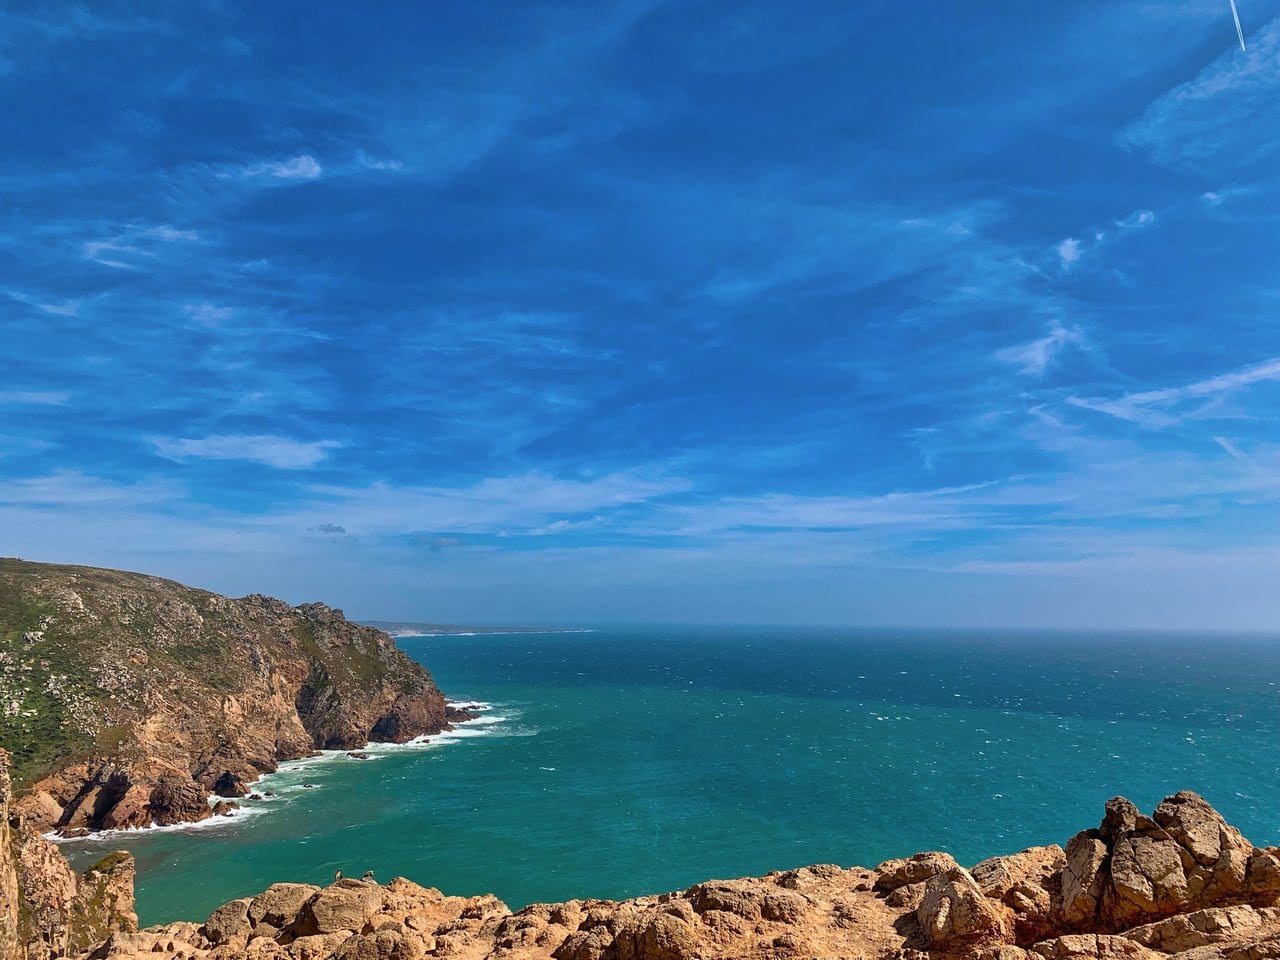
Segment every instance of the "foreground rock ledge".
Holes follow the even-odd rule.
[[[300,960],[415,960],[428,957],[581,960],[693,960],[697,958],[806,958],[1030,960],[1159,960],[1263,960],[1280,957],[1280,850],[1254,847],[1198,795],[1185,792],[1166,798],[1148,818],[1122,797],[1108,802],[1100,827],[1073,836],[1064,848],[1054,845],[989,859],[967,870],[946,853],[925,853],[868,869],[818,865],[746,879],[701,883],[687,890],[619,902],[594,900],[532,905],[514,914],[493,896],[459,898],[398,878],[385,885],[345,878],[325,887],[285,882],[216,909],[203,923],[183,922],[138,931],[132,911],[132,858],[118,854],[77,879],[53,846],[12,817],[5,791],[0,796],[0,960],[57,957]],[[0,750],[0,787],[7,787],[6,758]]]

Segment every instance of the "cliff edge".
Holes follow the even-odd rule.
[[[348,622],[340,611],[318,603],[294,606],[258,594],[234,600],[156,577],[110,570],[0,559],[0,742],[13,750],[13,781],[22,791],[16,807],[30,827],[75,833],[200,820],[212,815],[208,795],[243,796],[249,783],[284,760],[302,757],[317,749],[355,749],[372,740],[399,742],[443,730],[468,715],[450,710],[427,670],[405,655],[384,632]]]
[[[0,748],[0,960],[43,960],[47,958],[83,955],[109,937],[130,935],[138,931],[134,906],[134,859],[127,853],[110,853],[83,874],[74,873],[56,847],[23,822],[12,806],[9,754]]]

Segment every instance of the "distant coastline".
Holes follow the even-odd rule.
[[[394,637],[435,636],[464,636],[498,634],[576,633],[589,633],[595,631],[589,628],[570,628],[547,626],[498,626],[468,625],[375,620],[359,620],[360,624],[378,629]]]

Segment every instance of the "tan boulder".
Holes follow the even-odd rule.
[[[291,932],[296,936],[334,933],[341,930],[360,931],[368,919],[381,910],[384,897],[384,890],[375,884],[353,879],[341,879],[310,897],[303,905],[290,926]]]
[[[924,896],[914,914],[926,944],[931,949],[951,950],[961,946],[1004,939],[1008,932],[1004,907],[985,897],[970,873],[962,868],[955,867],[926,881]]]
[[[352,936],[347,931],[331,934],[322,934],[300,937],[292,941],[287,948],[291,960],[330,960],[338,948]]]
[[[256,927],[264,923],[278,929],[287,926],[292,923],[305,903],[322,890],[320,887],[308,883],[274,883],[252,899],[247,907],[247,919],[251,926]]]
[[[666,912],[647,911],[623,926],[616,934],[611,944],[601,954],[602,960],[692,960],[699,955],[700,938],[693,924],[685,917]]]
[[[40,832],[46,832],[58,824],[63,814],[63,807],[50,793],[43,790],[34,789],[14,803],[14,808],[25,824],[31,828]]]
[[[244,898],[231,901],[214,910],[200,929],[201,934],[212,944],[216,945],[226,943],[238,936],[247,937],[252,928],[248,913],[251,898]]]
[[[874,886],[877,891],[890,892],[904,885],[922,882],[960,866],[952,856],[944,852],[931,851],[916,854],[911,857],[884,861],[875,868],[876,878]]]
[[[1267,904],[1280,902],[1280,858],[1274,850],[1261,848],[1254,848],[1246,867],[1246,886],[1250,898],[1256,902]]]
[[[748,919],[757,919],[761,917],[762,903],[762,895],[753,883],[740,881],[721,881],[699,884],[690,888],[685,894],[694,911],[700,914],[710,911],[721,911]]]
[[[1092,934],[1073,934],[1041,942],[1030,948],[1031,953],[1047,960],[1163,960],[1162,955],[1142,945],[1120,936]]]
[[[1020,942],[1040,939],[1053,925],[1053,911],[1052,892],[1066,864],[1066,853],[1057,845],[1029,848],[1015,854],[991,858],[974,866],[970,872],[985,896],[1000,901],[1012,911]]]
[[[1162,840],[1144,836],[1127,836],[1119,839],[1111,852],[1110,869],[1110,889],[1104,893],[1103,915],[1113,926],[1122,927],[1138,922],[1141,918],[1172,913],[1190,901],[1183,848],[1172,840]]]

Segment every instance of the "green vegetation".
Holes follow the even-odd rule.
[[[44,565],[0,558],[0,741],[14,754],[13,779],[20,788],[77,759],[130,759],[173,746],[139,722],[160,717],[170,729],[187,729],[218,741],[232,740],[237,732],[227,726],[228,709],[246,722],[264,722],[254,715],[261,697],[274,695],[284,679],[305,726],[318,739],[352,739],[353,723],[373,725],[369,708],[403,692],[439,696],[428,675],[376,634],[319,605],[300,610],[259,595],[233,600],[148,576],[91,568]]]

